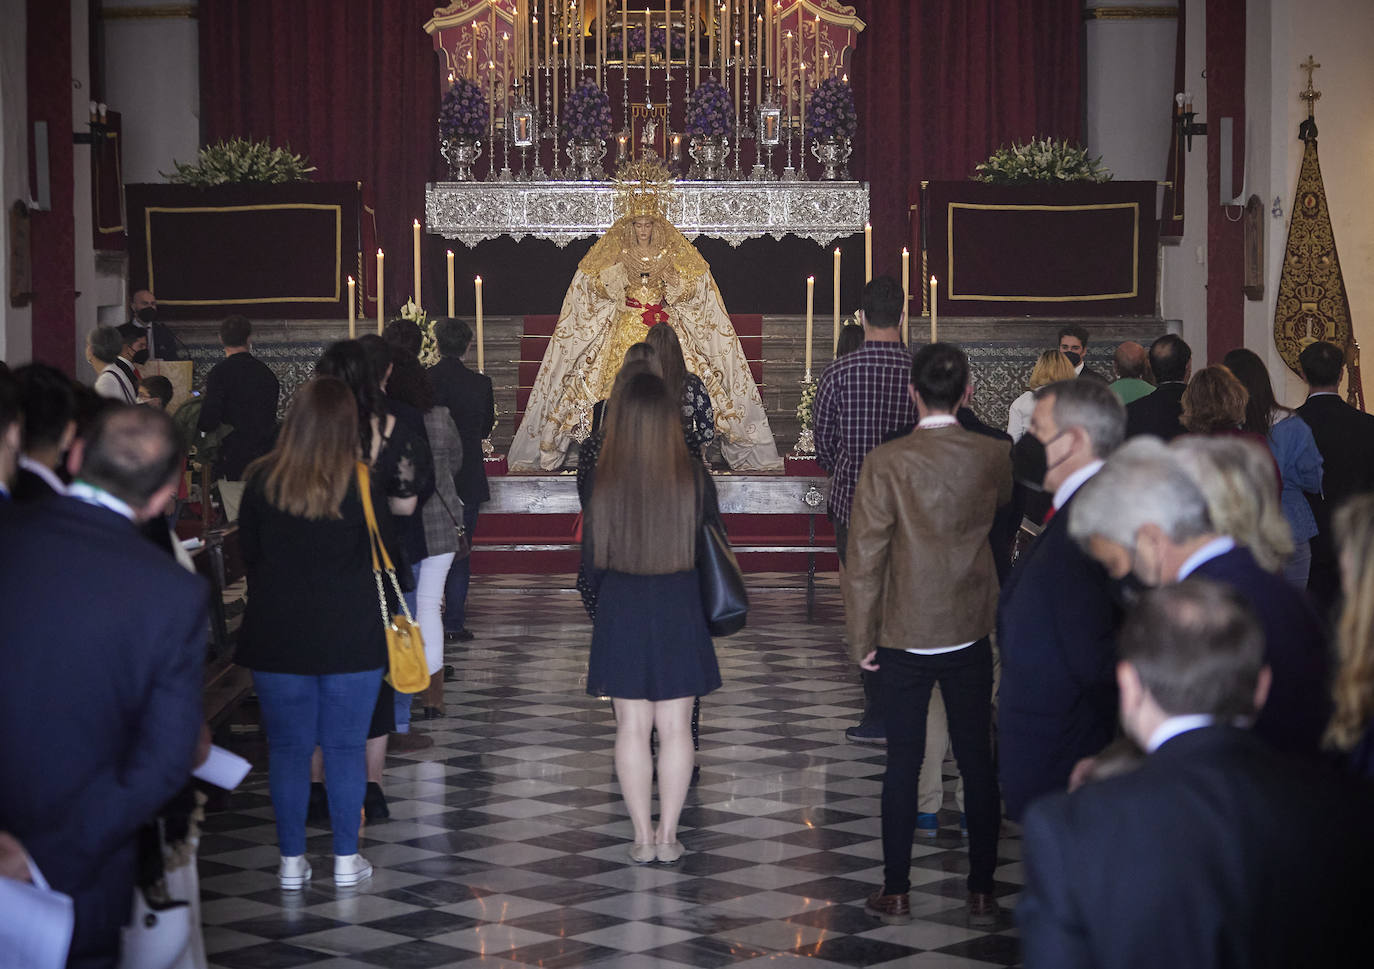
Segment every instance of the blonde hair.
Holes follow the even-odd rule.
[[[597,464],[584,532],[591,543],[595,567],[633,574],[664,574],[688,570],[694,565],[698,499],[695,472],[683,438],[678,401],[671,400],[662,379],[648,373],[638,373],[625,380],[608,407],[606,435]]]
[[[1374,492],[1351,497],[1334,515],[1333,530],[1338,548],[1345,601],[1337,632],[1338,671],[1333,684],[1334,712],[1324,740],[1328,746],[1348,751],[1357,744],[1364,730],[1374,718],[1374,555],[1370,551],[1374,544]]]
[[[1028,383],[1028,389],[1032,391],[1055,382],[1075,379],[1076,375],[1073,364],[1065,354],[1057,349],[1043,351],[1032,370]]]
[[[1244,423],[1249,394],[1244,385],[1226,366],[1215,364],[1205,368],[1193,376],[1181,398],[1182,409],[1180,421],[1189,432],[1207,434],[1238,429]]]
[[[1183,435],[1169,445],[1182,466],[1204,494],[1215,531],[1231,537],[1249,549],[1261,567],[1276,574],[1294,551],[1291,529],[1284,514],[1274,474],[1273,459],[1268,449],[1256,441],[1230,435],[1218,437]]]
[[[271,451],[248,466],[243,477],[250,481],[261,476],[263,491],[273,506],[289,514],[315,520],[340,518],[342,501],[353,481],[360,454],[357,405],[353,391],[343,381],[333,377],[316,376],[296,393],[276,443]]]

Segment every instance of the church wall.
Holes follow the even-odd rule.
[[[122,12],[151,5],[137,0],[106,0],[104,22],[108,103],[123,113],[123,160],[125,183],[165,181],[159,173],[172,170],[173,160],[192,161],[200,146],[198,21],[190,15],[127,17]]]
[[[16,363],[28,360],[32,353],[31,330],[32,311],[27,307],[11,308],[9,298],[9,277],[10,273],[8,211],[16,200],[29,200],[31,194],[28,167],[27,132],[26,0],[0,0],[0,21],[7,29],[0,31],[0,194],[3,204],[3,242],[0,246],[0,360]]]
[[[1206,337],[1207,305],[1207,194],[1206,139],[1194,139],[1193,152],[1185,152],[1186,187],[1184,204],[1185,234],[1176,242],[1162,245],[1160,306],[1162,318],[1182,320],[1180,334],[1194,350],[1195,370],[1206,362],[1209,350]],[[1194,109],[1201,120],[1207,120],[1205,68],[1205,3],[1201,0],[1192,0],[1187,5],[1187,38],[1184,79],[1185,89],[1194,95]],[[1170,57],[1163,69],[1168,86],[1172,87],[1173,65]],[[1161,164],[1167,150],[1167,143],[1159,151]],[[1224,348],[1216,353],[1218,358],[1225,352]]]

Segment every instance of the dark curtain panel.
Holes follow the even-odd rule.
[[[875,273],[900,273],[900,249],[907,238],[907,215],[920,180],[951,180],[971,177],[974,166],[1003,144],[1040,135],[1081,139],[1082,2],[1073,0],[849,0],[868,26],[858,40],[853,79],[860,122],[854,170],[871,183]]]
[[[425,183],[435,178],[440,164],[435,129],[439,100],[439,76],[431,40],[421,27],[436,9],[435,0],[202,0],[199,6],[202,118],[208,141],[237,136],[267,139],[307,155],[318,170],[312,177],[320,181],[363,181],[365,194],[375,202],[378,244],[388,252],[386,297],[389,310],[404,302],[411,289],[411,220],[423,217]],[[369,277],[376,260],[363,259]]]

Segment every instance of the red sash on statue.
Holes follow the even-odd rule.
[[[669,316],[662,304],[643,304],[632,298],[628,298],[625,303],[629,307],[643,309],[642,321],[647,329],[655,324],[668,322]]]

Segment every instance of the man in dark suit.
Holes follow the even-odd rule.
[[[1258,617],[1265,636],[1266,660],[1274,675],[1268,701],[1253,727],[1256,735],[1280,751],[1313,759],[1319,754],[1321,737],[1331,711],[1328,685],[1330,670],[1325,629],[1303,593],[1279,576],[1260,567],[1249,550],[1214,529],[1202,491],[1167,447],[1157,440],[1139,439],[1124,446],[1082,491],[1069,524],[1070,534],[1118,580],[1130,574],[1147,586],[1167,585],[1194,576],[1220,582],[1237,591]]]
[[[240,315],[231,315],[220,324],[220,335],[226,358],[215,365],[207,375],[203,402],[196,427],[202,432],[212,432],[224,424],[234,429],[222,439],[216,473],[228,521],[235,521],[243,491],[242,477],[247,464],[272,450],[278,428],[276,414],[280,388],[278,379],[269,367],[251,353],[251,321]]]
[[[1109,382],[1104,375],[1086,366],[1086,356],[1089,339],[1089,331],[1081,324],[1068,324],[1061,327],[1058,333],[1058,349],[1069,356],[1074,365],[1076,376],[1103,383]]]
[[[1300,353],[1299,363],[1309,388],[1307,400],[1296,411],[1310,427],[1323,460],[1322,497],[1311,501],[1319,532],[1312,542],[1312,562],[1307,589],[1323,613],[1329,615],[1340,594],[1340,578],[1331,532],[1331,517],[1337,507],[1351,495],[1374,489],[1374,416],[1361,412],[1341,399],[1338,392],[1345,356],[1340,348],[1328,342],[1315,342]]]
[[[1126,405],[1126,434],[1128,438],[1143,435],[1152,435],[1168,441],[1185,432],[1181,422],[1182,405],[1181,399],[1191,373],[1191,347],[1177,335],[1166,334],[1153,341],[1149,351],[1150,367],[1156,382],[1156,390]]]
[[[1001,664],[998,713],[999,771],[1008,816],[1018,820],[1032,797],[1065,787],[1075,762],[1104,748],[1115,734],[1114,639],[1121,619],[1106,572],[1068,538],[1068,518],[1079,488],[1099,471],[1105,458],[1122,442],[1125,418],[1121,403],[1104,383],[1069,379],[1039,389],[1029,430],[1012,450],[1019,479],[1053,494],[1053,510],[1043,530],[1015,567],[1002,589],[998,613],[998,642]]]
[[[65,493],[66,486],[60,475],[64,459],[76,436],[76,395],[73,381],[56,368],[40,363],[30,363],[18,368],[14,373],[24,407],[24,442],[14,489],[15,501],[28,501]]]
[[[464,524],[470,540],[474,534],[481,503],[489,499],[482,441],[491,433],[496,421],[493,384],[490,378],[467,367],[463,359],[471,343],[472,330],[464,320],[441,317],[433,327],[441,360],[428,370],[437,405],[447,407],[457,427],[463,450],[463,461],[455,479],[457,493],[464,506]],[[465,627],[465,603],[470,580],[470,556],[453,561],[446,580],[444,626],[446,640],[469,641],[474,635]]]
[[[1023,838],[1026,884],[1016,911],[1026,969],[1157,969],[1161,967],[1277,969],[1362,964],[1367,955],[1359,926],[1367,914],[1366,882],[1374,851],[1368,820],[1374,810],[1370,795],[1321,768],[1284,759],[1234,723],[1263,703],[1268,679],[1262,632],[1237,593],[1214,583],[1194,579],[1149,593],[1123,628],[1118,669],[1121,725],[1148,754],[1134,771],[1035,802],[1027,813]]]
[[[8,504],[12,499],[11,490],[13,486],[22,445],[23,415],[20,393],[12,374],[4,364],[0,361],[0,504]]]
[[[114,967],[118,956],[119,930],[128,921],[135,877],[136,832],[188,780],[201,723],[202,660],[208,619],[205,583],[137,535],[136,524],[157,515],[174,493],[182,458],[169,417],[154,408],[122,406],[103,414],[77,449],[78,476],[67,496],[16,506],[6,514],[0,551],[0,729],[8,754],[0,763],[0,827],[18,838],[54,888],[74,897],[76,919],[70,967]]]
[[[144,340],[132,360],[136,364],[142,365],[150,358],[174,361],[188,359],[181,349],[181,343],[170,328],[158,320],[158,306],[154,294],[148,290],[139,290],[134,293],[129,303],[130,317],[126,324],[143,331]]]

